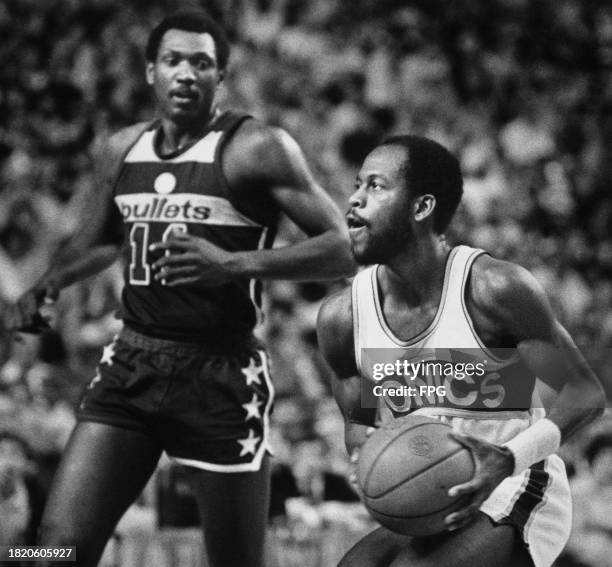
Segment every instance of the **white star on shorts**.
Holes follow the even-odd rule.
[[[241,368],[241,372],[245,375],[246,379],[246,385],[248,386],[254,383],[261,384],[261,381],[259,377],[259,373],[263,370],[263,366],[261,365],[258,366],[253,358],[250,358],[248,367]]]
[[[104,347],[103,353],[99,364],[107,363],[110,367],[113,363],[112,359],[114,355],[115,342],[113,341],[112,343]]]
[[[249,434],[247,438],[237,441],[242,447],[241,451],[239,456],[242,457],[248,454],[252,454],[255,455],[256,450],[256,446],[262,438],[256,436],[253,430],[249,428]]]
[[[245,410],[247,414],[244,421],[247,421],[251,418],[260,419],[261,415],[259,408],[264,402],[258,400],[257,395],[253,392],[252,398],[250,402],[242,405]]]

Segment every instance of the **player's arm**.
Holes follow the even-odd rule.
[[[342,214],[330,196],[316,183],[299,146],[286,132],[249,120],[243,124],[224,150],[223,169],[230,186],[241,196],[250,191],[251,199],[270,203],[270,206],[285,213],[307,235],[306,239],[288,246],[265,250],[230,252],[221,249],[206,241],[188,234],[176,234],[165,243],[155,243],[153,250],[170,250],[173,254],[165,255],[153,265],[158,279],[165,279],[169,286],[198,283],[202,285],[217,285],[233,279],[248,278],[298,280],[313,280],[334,279],[354,274],[355,266],[350,251],[347,228]]]
[[[119,162],[125,151],[134,140],[137,133],[142,131],[142,124],[119,131],[106,142],[96,141],[92,153],[92,164],[95,182],[81,188],[81,192],[74,197],[79,204],[78,209],[79,220],[77,228],[68,238],[59,243],[54,252],[50,255],[48,268],[43,275],[18,301],[7,309],[6,318],[7,329],[36,331],[45,326],[45,322],[37,311],[46,299],[55,299],[62,289],[78,281],[95,274],[107,267],[115,261],[119,253],[121,242],[121,219],[112,200],[112,186]]]
[[[297,143],[285,131],[255,124],[251,134],[251,154],[250,167],[257,166],[251,173],[251,177],[260,179],[261,186],[265,188],[279,208],[309,237],[305,240],[286,247],[260,251],[243,256],[243,268],[248,277],[294,279],[323,279],[343,277],[354,274],[355,269],[349,245],[347,226],[343,215],[329,195],[316,182]]]
[[[59,245],[55,252],[50,256],[49,268],[38,284],[50,287],[57,292],[74,283],[97,273],[109,265],[117,258],[122,242],[121,218],[112,198],[113,185],[119,162],[125,150],[133,142],[132,127],[119,132],[107,140],[96,140],[92,149],[91,155],[94,183],[84,188],[76,197],[78,205],[78,225],[75,231]]]
[[[605,396],[601,385],[567,332],[555,317],[543,290],[531,274],[517,265],[485,258],[473,276],[472,297],[478,307],[501,332],[515,339],[519,355],[529,370],[543,381],[560,390],[550,407],[548,415],[500,447],[469,436],[457,435],[458,440],[469,446],[476,460],[476,476],[469,482],[451,489],[452,495],[473,494],[472,504],[464,510],[451,515],[448,520],[451,526],[459,526],[475,512],[490,493],[505,477],[517,474],[555,452],[561,443],[602,413],[605,403]]]
[[[368,427],[374,426],[376,414],[376,410],[372,408],[363,408],[361,401],[361,379],[356,365],[353,344],[353,326],[351,292],[352,288],[348,287],[325,299],[318,314],[317,325],[318,343],[324,358],[332,370],[332,390],[345,422],[345,444],[350,455],[364,443]]]

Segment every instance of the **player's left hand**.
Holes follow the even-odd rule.
[[[471,480],[463,484],[454,486],[449,489],[449,496],[454,497],[460,496],[466,497],[467,503],[463,508],[448,515],[445,519],[446,527],[450,532],[465,526],[475,517],[480,507],[502,480],[511,475],[514,467],[514,457],[508,448],[490,443],[478,438],[453,432],[451,436],[471,451],[475,466],[475,473]]]
[[[362,500],[363,494],[358,478],[358,469],[361,446],[354,448],[351,452],[349,457],[350,461],[350,473],[348,479],[353,488],[360,498]],[[376,427],[367,427],[365,430],[365,437],[363,440],[362,444],[376,431]]]
[[[6,306],[3,315],[3,333],[12,334],[15,339],[19,340],[18,332],[26,333],[37,334],[49,328],[49,318],[40,312],[41,307],[51,303],[57,298],[59,291],[54,287],[45,285],[39,285],[27,291],[15,302]]]
[[[175,231],[167,240],[151,244],[148,250],[165,253],[162,257],[152,264],[155,273],[154,278],[168,286],[192,285],[217,286],[228,282],[240,276],[240,272],[237,253],[227,251],[215,245],[204,239],[182,232]]]

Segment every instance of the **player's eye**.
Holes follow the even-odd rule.
[[[209,59],[205,58],[201,58],[196,60],[192,63],[197,70],[202,71],[206,70],[212,67],[212,63]]]
[[[162,58],[162,62],[170,66],[174,66],[178,64],[179,62],[179,57],[175,55],[170,54],[163,57]]]

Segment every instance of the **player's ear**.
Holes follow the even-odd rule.
[[[413,205],[414,209],[414,218],[417,222],[421,222],[432,214],[435,208],[436,204],[436,199],[434,195],[430,194],[424,194],[416,198]]]
[[[218,74],[218,78],[217,87],[221,86],[224,80],[225,76],[225,70],[219,70]]]
[[[154,63],[152,62],[147,62],[146,67],[146,80],[148,84],[152,86],[154,83]]]

